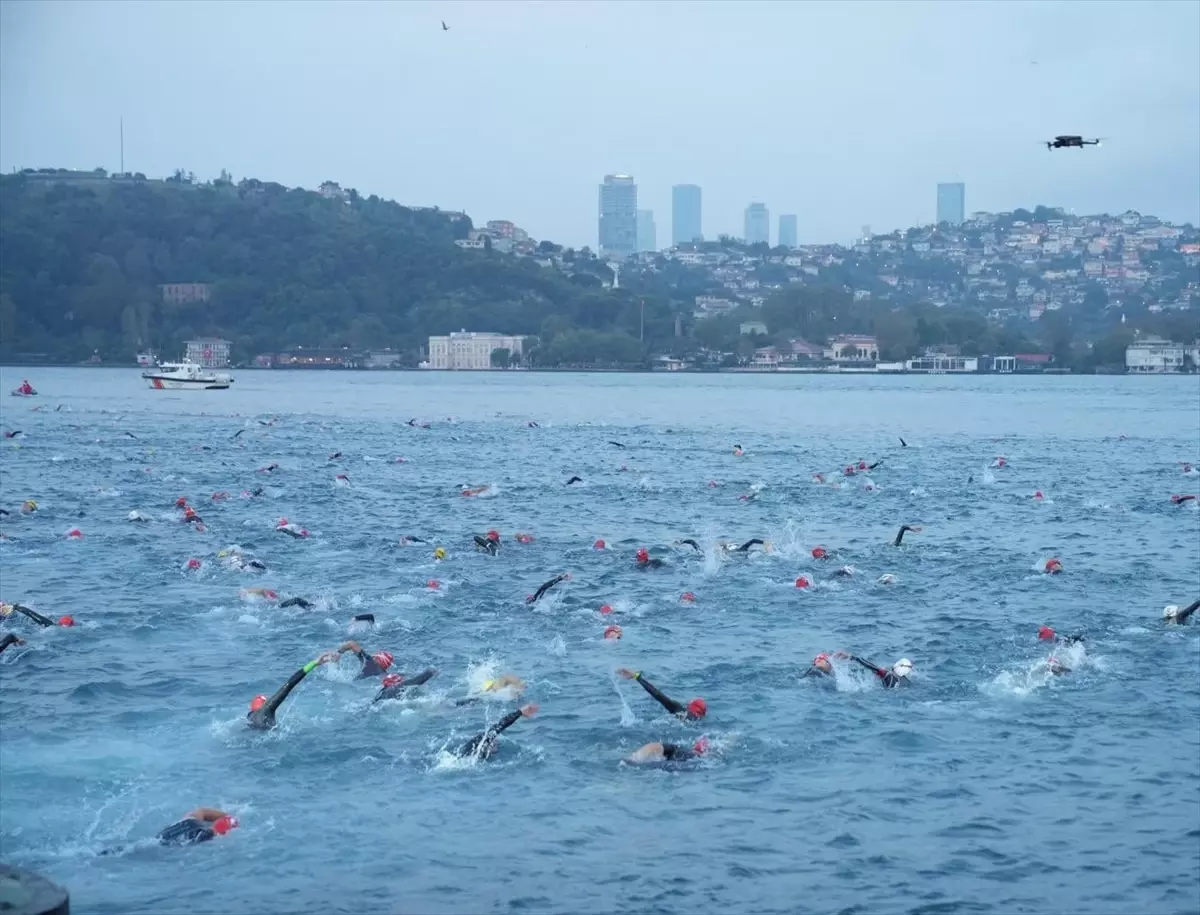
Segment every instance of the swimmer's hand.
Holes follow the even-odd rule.
[[[630,670],[625,668],[621,668],[616,671],[618,675],[625,679],[636,679],[641,674]]]
[[[535,704],[527,704],[520,709],[521,715],[527,718],[534,716],[538,710],[538,706]]]

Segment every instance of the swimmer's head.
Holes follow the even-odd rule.
[[[435,590],[440,589],[441,585],[439,581],[435,579],[431,579],[426,582],[426,587],[430,589]]]
[[[222,836],[226,835],[232,829],[237,828],[240,824],[237,818],[227,815],[221,817],[213,822],[213,829],[216,834]]]
[[[604,604],[599,608],[599,612],[603,615],[611,614],[613,612],[613,608],[608,604]]]
[[[257,695],[250,702],[250,712],[256,712],[262,708],[267,703],[268,699],[265,695]]]
[[[1043,641],[1050,640],[1054,640],[1056,633],[1051,627],[1044,625],[1038,629],[1038,639]]]
[[[911,675],[913,668],[912,662],[906,658],[902,658],[895,663],[892,669],[892,673],[898,677],[902,678],[906,678]]]
[[[64,615],[59,618],[58,625],[64,627],[73,627],[75,624],[73,617],[69,615]]]
[[[833,670],[829,655],[826,653],[821,653],[816,656],[811,663],[813,667],[825,673],[832,673]]]
[[[605,550],[607,545],[603,539],[596,539],[593,544],[593,550]]]
[[[175,503],[176,506],[182,508],[187,505],[187,500],[183,497],[178,497]]]
[[[795,581],[795,587],[799,589],[805,589],[811,587],[811,582],[806,576],[800,575]]]
[[[1033,495],[1033,500],[1044,500],[1044,494],[1041,490],[1037,490]]]
[[[1175,621],[1181,608],[1177,605],[1168,605],[1163,608],[1162,617],[1165,621]]]
[[[195,558],[190,558],[187,563],[187,570],[198,570],[201,568],[202,564],[200,560]]]
[[[696,740],[693,746],[693,751],[698,755],[704,755],[710,749],[710,743],[708,738],[702,736]]]
[[[700,698],[695,698],[688,703],[687,710],[688,716],[692,718],[702,718],[706,716],[707,712],[707,705],[704,699]]]
[[[394,658],[392,654],[386,651],[380,651],[373,656],[376,663],[385,671],[391,667],[394,661]]]
[[[36,511],[38,508],[38,503],[34,500],[31,499],[24,502],[21,507],[21,511],[26,513]]]
[[[403,682],[404,678],[403,675],[397,674],[387,674],[382,681],[382,685],[384,688],[388,688],[399,685]]]
[[[434,554],[435,559],[439,560],[443,560],[447,557],[447,552],[444,547],[439,546],[435,549]]]
[[[688,602],[688,603],[696,601],[696,597],[693,592],[687,591],[682,594],[680,598],[680,602]]]
[[[495,530],[489,530],[486,536],[489,541],[495,542],[499,542],[500,538],[499,532]]]
[[[1064,567],[1062,561],[1057,558],[1051,558],[1046,561],[1044,568],[1044,572],[1051,574],[1061,573]]]
[[[649,562],[650,557],[647,548],[641,547],[636,551],[635,557],[637,562],[643,564]]]
[[[821,546],[812,547],[811,554],[814,559],[823,559],[827,558],[828,554],[827,550]]]
[[[623,632],[620,626],[614,625],[609,625],[604,631],[603,638],[607,640],[617,640],[621,639]]]
[[[884,573],[878,580],[878,584],[889,585],[895,583],[895,575],[891,573]]]

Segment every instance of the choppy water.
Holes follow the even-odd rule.
[[[1164,630],[1160,608],[1200,597],[1200,512],[1167,499],[1200,488],[1175,462],[1200,458],[1200,388],[1194,378],[846,378],[242,373],[229,393],[150,392],[129,370],[36,370],[37,402],[3,397],[1,425],[27,434],[0,444],[0,504],[12,511],[32,496],[41,510],[0,522],[0,596],[78,620],[74,629],[11,624],[29,643],[0,657],[0,854],[66,884],[80,913],[575,912],[1182,913],[1200,910],[1200,628]],[[298,666],[353,634],[368,648],[393,651],[398,671],[440,668],[425,700],[370,706],[375,681],[354,682],[351,659],[312,674],[285,705],[275,733],[249,733],[242,722],[250,697],[274,691]],[[493,761],[463,765],[441,751],[503,715],[511,701],[456,708],[448,703],[505,670],[524,675],[541,712],[508,730]],[[817,651],[851,649],[887,665],[904,654],[917,664],[914,688],[888,692],[844,670],[833,685],[797,680]],[[156,847],[153,834],[198,804],[236,811],[243,826],[225,838],[189,849]],[[699,764],[672,770],[623,767],[621,757],[652,739],[690,742],[703,732],[716,749]],[[702,726],[678,723],[613,671],[635,666],[676,699],[707,698],[710,713]],[[1035,632],[1043,622],[1092,639],[1069,677],[1048,678]],[[670,547],[680,537],[772,540],[773,553],[723,561]],[[250,585],[320,600],[315,611],[284,610],[238,597]],[[271,567],[255,578],[221,568],[216,552],[236,542]],[[810,482],[860,457],[885,463],[837,489]],[[836,549],[859,574],[839,583],[808,552],[817,543]],[[523,597],[561,569],[574,579],[532,610]],[[474,553],[470,535],[495,527],[505,535],[498,558]],[[631,561],[636,546],[651,546],[670,568],[639,574]],[[399,534],[419,534],[449,549],[448,562],[435,564],[431,546],[396,546]],[[209,532],[178,523],[177,497],[196,503]],[[281,515],[312,530],[308,542],[272,532]],[[889,542],[902,521],[926,526],[897,550]],[[462,498],[461,483],[494,485],[492,498]],[[349,618],[371,610],[377,630],[354,634]],[[1056,578],[1037,571],[1054,554],[1067,566]],[[624,626],[620,643],[600,639],[607,622]],[[806,593],[792,586],[801,572],[819,583]],[[123,520],[135,508],[154,518],[145,526]],[[21,377],[1,372],[5,393]],[[237,498],[259,484],[265,498]]]

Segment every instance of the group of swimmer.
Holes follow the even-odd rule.
[[[271,695],[257,695],[251,700],[245,721],[250,730],[267,731],[276,727],[279,708],[312,671],[352,655],[360,665],[354,680],[377,680],[379,684],[371,703],[411,699],[440,672],[432,667],[410,674],[394,672],[395,656],[387,650],[368,651],[351,639],[303,664]],[[157,834],[158,841],[167,845],[195,844],[225,835],[240,825],[237,817],[218,808],[198,807]],[[884,689],[895,689],[912,685],[913,661],[903,657],[887,668],[854,653],[836,651],[818,653],[800,679],[835,677],[835,660],[843,660],[869,671]],[[456,757],[487,760],[499,751],[501,735],[522,719],[537,715],[538,705],[527,703],[510,710],[492,725],[450,750]],[[651,741],[624,757],[624,762],[637,765],[681,763],[697,759],[712,751],[708,737],[702,735],[686,742]],[[709,707],[703,698],[696,697],[684,704],[666,695],[641,672],[621,667],[616,675],[640,684],[647,694],[679,721],[693,725],[706,719]],[[8,624],[20,617],[42,627],[75,625],[69,614],[55,621],[20,603],[0,604],[0,623]],[[267,564],[234,546],[219,552],[218,559],[231,569],[249,573],[266,571]],[[482,692],[520,699],[526,684],[514,674],[505,674],[483,683]],[[756,548],[769,553],[774,546],[757,536],[738,544],[718,540],[716,549],[731,556],[748,554]],[[1185,625],[1200,607],[1200,599],[1185,607],[1165,606],[1161,619],[1168,625]],[[497,557],[502,545],[498,530],[471,536],[476,550]],[[1060,635],[1047,625],[1038,630],[1038,640],[1064,646],[1083,645],[1084,635]],[[640,572],[663,568],[667,563],[642,546],[634,554],[632,567]],[[185,497],[175,502],[182,523],[205,532],[205,522]],[[544,582],[526,598],[526,604],[536,604],[558,585],[571,580],[570,573],[562,572]],[[282,517],[273,529],[298,541],[310,537],[310,531]],[[847,478],[875,470],[883,460],[847,463],[841,474]],[[902,524],[891,545],[901,548],[906,534],[921,534],[921,526]],[[1045,664],[1055,676],[1070,673],[1070,667],[1052,655]],[[279,602],[279,607],[313,608],[312,602],[298,595]],[[0,651],[27,643],[11,632],[0,638]],[[810,553],[818,561],[834,560],[836,552],[817,545]],[[267,588],[247,588],[243,593],[276,601],[277,593]],[[1045,561],[1043,569],[1049,575],[1063,572],[1063,562],[1056,557]],[[674,544],[703,554],[704,549],[695,538],[683,538]],[[461,486],[464,497],[490,493],[491,486]],[[831,573],[839,579],[854,576],[854,566],[842,565]],[[611,624],[604,629],[604,639],[621,639],[622,628]],[[481,696],[470,695],[450,701],[457,707],[480,702]],[[23,515],[38,511],[37,501],[27,500],[19,509]],[[428,544],[421,536],[409,535],[400,538],[401,544]],[[128,521],[149,524],[146,514],[131,510]],[[809,588],[813,582],[804,574],[795,580],[797,588]],[[433,556],[438,562],[448,559],[446,549],[438,545]],[[373,625],[373,614],[357,614],[355,622]],[[247,499],[263,495],[262,486],[241,493]],[[532,543],[532,535],[519,533],[514,536],[519,543]],[[258,468],[266,474],[280,470],[279,463]],[[408,426],[427,430],[430,425],[410,419]],[[1172,496],[1177,504],[1196,499],[1192,496]],[[577,474],[566,481],[567,486],[584,482]],[[190,559],[187,569],[200,569],[200,560]],[[733,456],[743,457],[746,451],[737,444]],[[879,583],[890,584],[895,576],[883,575]],[[222,501],[228,493],[214,493],[212,501]],[[608,548],[602,539],[595,541],[596,550]],[[343,457],[340,451],[328,455],[331,462]],[[1005,458],[998,458],[993,467],[1006,467]],[[339,473],[338,481],[349,484],[348,476]],[[824,474],[814,474],[814,481],[824,483]],[[625,450],[626,445],[613,440],[612,445]],[[696,599],[689,591],[682,599]]]

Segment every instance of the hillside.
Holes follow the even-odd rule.
[[[105,360],[131,361],[135,352],[147,348],[178,356],[184,340],[204,334],[233,340],[235,360],[295,346],[401,350],[412,364],[428,336],[462,328],[542,336],[542,356],[558,360],[578,354],[616,362],[642,362],[637,311],[631,294],[603,290],[601,277],[608,269],[596,262],[570,276],[527,259],[455,247],[473,229],[466,215],[410,208],[350,191],[341,199],[250,179],[199,184],[181,173],[165,181],[83,175],[57,178],[47,172],[0,177],[0,359],[41,358],[78,361],[97,353]],[[212,283],[210,301],[167,303],[161,284]],[[672,331],[670,314],[648,302],[647,338]]]

